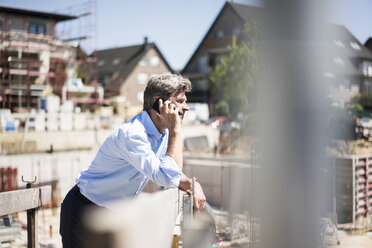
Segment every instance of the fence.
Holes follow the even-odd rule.
[[[5,192],[0,193],[0,216],[8,215],[14,213],[27,210],[27,226],[28,244],[28,248],[35,248],[37,244],[35,229],[35,218],[37,209],[41,206],[45,205],[49,203],[51,199],[51,187],[47,186],[36,188],[31,188],[32,184],[29,182],[27,185],[27,189],[20,190],[16,190]]]

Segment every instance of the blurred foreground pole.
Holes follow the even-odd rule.
[[[323,215],[324,203],[321,199],[321,190],[325,191],[320,175],[320,167],[325,164],[325,151],[327,139],[326,130],[326,123],[327,119],[323,78],[323,57],[327,55],[324,46],[324,33],[325,25],[323,21],[324,13],[323,0],[267,0],[266,5],[262,44],[262,80],[259,88],[258,109],[260,157],[257,163],[262,166],[257,180],[256,202],[258,214],[262,223],[259,236],[263,247],[288,248],[296,248],[317,247],[317,217]]]

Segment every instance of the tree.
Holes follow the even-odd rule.
[[[240,113],[246,112],[247,110],[254,111],[256,100],[256,92],[259,66],[258,59],[258,47],[259,43],[258,34],[258,29],[256,23],[249,23],[244,26],[244,29],[240,38],[239,42],[228,47],[229,51],[228,55],[223,57],[220,64],[216,66],[210,78],[212,85],[211,90],[212,100],[215,105],[223,107],[223,110],[228,112],[229,117],[234,118]]]

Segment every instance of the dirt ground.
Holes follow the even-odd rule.
[[[59,208],[55,208],[53,209],[50,208],[46,209],[42,209],[38,211],[36,219],[36,224],[38,228],[37,232],[38,238],[37,236],[38,243],[40,248],[61,248],[62,246],[61,239],[59,233]],[[14,221],[19,221],[23,227],[18,234],[14,236],[14,239],[12,243],[3,243],[1,247],[23,248],[27,247],[27,232],[26,228],[27,224],[27,216],[26,212],[18,212],[18,218],[14,218]]]
[[[53,209],[49,208],[47,209],[43,209],[38,211],[37,223],[38,229],[38,239],[40,248],[58,248],[62,247],[61,240],[59,233],[59,208],[55,208]],[[355,235],[348,234],[347,232],[339,230],[338,232],[340,243],[340,245],[336,245],[334,241],[334,245],[327,247],[338,248],[372,248],[372,232],[368,232],[363,234]],[[15,241],[8,247],[20,248],[27,247],[27,233],[25,229],[22,229],[21,233],[15,237]],[[25,225],[27,221],[26,212],[22,212],[18,214],[18,218],[21,223]],[[227,223],[220,223],[224,225]],[[7,247],[6,245],[2,247]]]
[[[335,248],[337,247],[340,248],[371,248],[372,246],[372,232],[366,233],[362,235],[351,235],[344,231],[338,231],[340,241],[340,245],[336,245],[330,247]]]
[[[327,148],[327,154],[331,156],[338,156],[354,154],[367,154],[372,153],[372,143],[371,141],[359,140],[352,141],[338,140],[335,140],[331,141]]]

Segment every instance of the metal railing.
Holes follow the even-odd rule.
[[[32,188],[32,184],[37,180],[31,181],[24,181],[22,176],[22,181],[27,182],[27,189],[4,192],[0,193],[0,216],[6,216],[15,213],[23,211],[27,211],[27,224],[28,248],[35,248],[37,244],[36,236],[35,223],[35,219],[38,208],[49,203],[51,199],[51,186],[45,186],[36,188]]]

